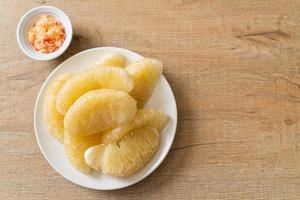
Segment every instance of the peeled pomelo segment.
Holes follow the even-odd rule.
[[[157,149],[159,142],[159,135],[156,129],[151,127],[147,127],[145,128],[137,129],[130,134],[130,135],[119,142],[119,145],[115,144],[108,144],[103,154],[102,166],[101,167],[104,174],[115,176],[128,176],[136,172],[143,167],[146,162],[151,158]]]
[[[93,90],[84,94],[72,105],[68,111],[65,116],[64,121],[65,132],[67,132],[73,136],[86,136],[98,133],[118,126],[133,120],[137,110],[136,100],[131,97],[128,93],[122,91],[118,91],[110,89],[101,89],[99,90]]]
[[[129,65],[126,69],[132,78],[134,82],[134,87],[132,91],[131,90],[130,95],[136,99],[138,103],[138,108],[142,108],[147,102],[151,96],[154,89],[162,73],[163,67],[161,62],[155,59],[147,58],[143,58]]]
[[[101,169],[104,174],[121,177],[131,175],[136,172],[144,166],[146,162],[150,160],[153,156],[157,149],[159,142],[159,135],[156,129],[152,127],[146,127],[144,128],[136,129],[128,135],[117,144],[98,145],[98,146],[91,147],[86,151],[85,156],[86,163],[96,169]]]
[[[128,134],[132,132],[133,130],[144,127],[152,127],[156,128],[159,133],[167,124],[169,120],[169,117],[164,113],[160,110],[156,109],[149,109],[145,108],[143,109],[138,109],[135,116],[133,120],[125,124],[111,130],[110,130],[103,132],[102,139],[103,143],[116,143],[118,142]]]
[[[69,80],[65,84],[59,92],[57,96],[57,109],[63,116],[67,112],[70,107],[80,96],[89,91],[103,88],[119,90],[129,92],[133,89],[134,83],[132,79],[128,73],[124,69],[120,68],[112,67],[99,67],[85,72],[76,74]]]
[[[105,149],[106,145],[102,144],[98,145],[96,145],[91,147],[86,150],[84,154],[85,162],[91,167],[96,170],[100,170],[102,165],[102,159],[103,153]]]
[[[119,67],[124,68],[125,66],[126,60],[125,56],[119,53],[107,53],[109,54],[105,54],[96,65],[95,67],[100,67],[104,66],[111,67]]]
[[[64,116],[60,114],[57,110],[56,105],[56,100],[58,92],[59,92],[65,83],[66,81],[70,79],[72,75],[70,74],[63,74],[56,79],[52,81],[46,91],[44,103],[44,115],[47,127],[50,132],[53,136],[55,138],[60,142],[63,143],[64,131],[64,124],[63,119],[64,121]]]
[[[89,173],[90,169],[90,168],[86,163],[84,158],[84,154],[87,149],[92,146],[97,145],[101,143],[101,133],[99,134],[95,134],[90,136],[84,137],[74,137],[70,135],[67,133],[65,133],[64,144],[66,154],[71,164],[78,170],[84,173]]]

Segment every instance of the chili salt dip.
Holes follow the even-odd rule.
[[[28,34],[28,39],[31,44],[36,51],[47,54],[55,51],[61,47],[64,41],[66,36],[65,31],[65,29],[61,22],[55,19],[48,15],[42,15],[40,18],[29,31]]]

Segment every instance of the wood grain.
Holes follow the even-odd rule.
[[[116,0],[112,1],[96,0],[81,1],[37,0],[20,1],[14,0],[1,0],[0,5],[0,142],[0,199],[191,199],[300,199],[300,28],[300,1],[245,1],[218,0],[129,1]],[[174,91],[178,106],[179,118],[176,138],[171,150],[166,159],[154,173],[140,183],[125,189],[114,191],[96,191],[83,188],[69,182],[52,169],[42,155],[35,140],[33,126],[33,112],[36,96],[43,82],[49,74],[59,63],[80,51],[97,46],[116,46],[130,49],[144,55],[162,60],[165,68],[164,73]],[[69,50],[58,59],[48,62],[40,62],[29,59],[18,48],[15,35],[17,23],[22,15],[31,8],[40,5],[54,5],[64,10],[71,18],[75,34]]]

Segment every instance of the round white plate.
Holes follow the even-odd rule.
[[[128,61],[131,62],[143,57],[131,51],[124,49],[112,47],[100,47],[83,51],[73,56],[62,63],[51,73],[42,86],[37,98],[34,113],[34,125],[36,138],[42,153],[52,167],[63,176],[72,182],[84,187],[100,190],[110,190],[123,188],[139,182],[153,172],[160,164],[164,159],[169,151],[175,137],[177,122],[177,111],[175,99],[172,91],[167,81],[164,76],[161,76],[151,98],[146,106],[146,107],[159,109],[166,113],[170,118],[169,122],[160,135],[160,144],[158,150],[150,161],[140,170],[131,176],[123,178],[118,178],[104,175],[95,171],[87,175],[80,172],[73,168],[65,154],[63,145],[56,141],[50,134],[47,129],[43,116],[43,104],[45,92],[50,82],[61,74],[69,72],[78,72],[86,70],[95,63],[105,54],[109,52],[118,52],[126,56]]]

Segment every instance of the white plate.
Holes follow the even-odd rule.
[[[139,182],[153,172],[165,158],[169,151],[175,137],[177,122],[177,111],[175,99],[172,91],[164,76],[161,77],[146,107],[160,109],[170,117],[169,123],[160,134],[160,144],[158,150],[152,159],[139,171],[134,175],[124,178],[118,178],[107,176],[95,171],[88,175],[80,172],[73,168],[65,154],[63,145],[58,142],[52,137],[48,131],[43,118],[43,104],[45,92],[49,83],[63,73],[72,72],[78,72],[86,70],[93,64],[98,61],[101,56],[109,52],[119,52],[126,56],[129,62],[134,61],[142,57],[134,52],[124,49],[112,47],[101,47],[87,50],[73,56],[62,63],[51,73],[42,86],[37,98],[34,113],[34,125],[36,137],[38,143],[41,151],[51,166],[60,174],[72,182],[84,187],[100,190],[110,190],[123,188]]]

